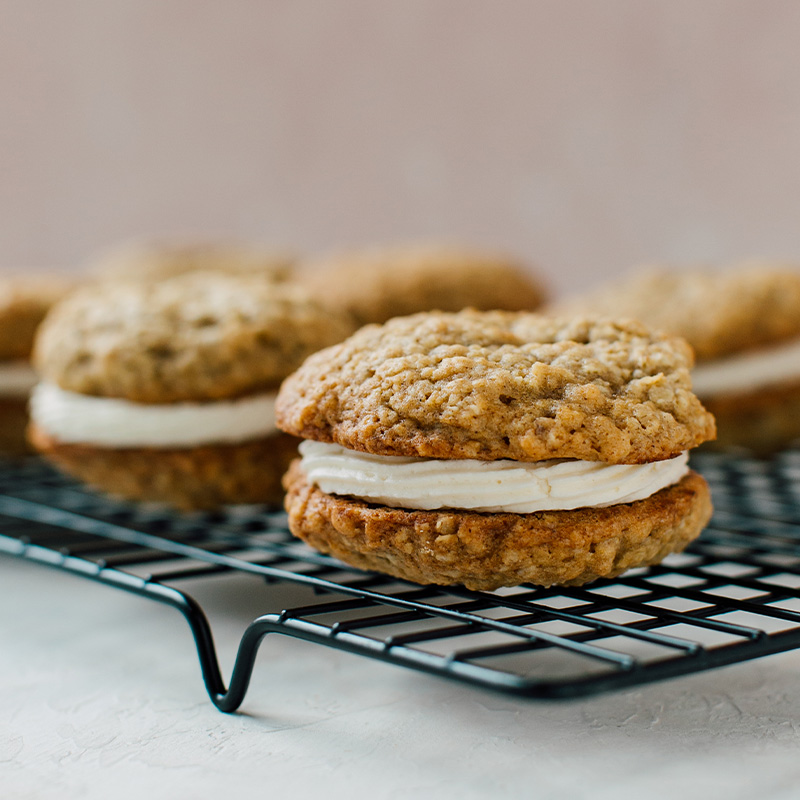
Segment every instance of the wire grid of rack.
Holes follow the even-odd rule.
[[[800,450],[792,450],[764,461],[703,452],[692,463],[710,482],[716,510],[709,528],[684,554],[672,556],[660,565],[578,588],[522,586],[490,593],[454,587],[424,587],[353,569],[314,551],[290,536],[284,514],[263,509],[234,508],[215,514],[176,515],[157,508],[112,501],[80,487],[35,458],[21,463],[0,463],[0,552],[56,568],[172,606],[183,614],[193,632],[206,689],[219,710],[234,711],[245,697],[259,645],[267,634],[277,633],[520,696],[535,698],[578,697],[734,663],[800,646]],[[228,687],[222,678],[209,619],[202,606],[180,585],[228,575],[247,575],[270,590],[269,609],[250,623],[242,636]],[[309,601],[283,608],[281,601],[288,586],[307,588]]]

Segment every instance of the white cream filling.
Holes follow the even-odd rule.
[[[26,398],[38,381],[38,376],[28,361],[22,360],[0,362],[0,397],[7,398]]]
[[[275,433],[275,393],[267,393],[233,400],[202,403],[146,404],[119,399],[83,395],[63,390],[53,384],[41,383],[32,392],[30,407],[31,418],[36,425],[60,442],[89,444],[107,447],[191,447],[206,444],[237,443]]]
[[[466,509],[488,512],[532,513],[542,511],[611,506],[643,499],[679,481],[688,471],[688,452],[669,460],[637,465],[614,465],[578,460],[552,460],[540,462],[446,460],[371,455],[346,449],[338,445],[307,440],[300,444],[301,466],[308,480],[327,494],[352,496],[387,506],[427,510],[445,508]]]
[[[800,339],[782,345],[761,349],[707,362],[702,362],[693,369],[692,374],[693,391],[701,398],[709,398],[723,394],[743,392],[759,389],[771,385],[800,379]]]

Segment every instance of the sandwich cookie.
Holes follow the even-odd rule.
[[[216,273],[192,273],[156,283],[98,284],[75,293],[54,309],[37,337],[35,359],[42,381],[32,393],[30,438],[39,451],[69,473],[104,491],[127,498],[162,502],[184,509],[211,508],[228,503],[281,503],[280,477],[296,451],[296,441],[275,428],[274,401],[279,382],[315,350],[344,338],[353,329],[348,321],[329,313],[297,287]]]
[[[533,310],[543,302],[545,292],[538,280],[520,262],[503,255],[453,247],[420,246],[413,247],[376,248],[321,257],[306,264],[301,277],[315,296],[335,308],[343,309],[352,314],[359,325],[384,322],[392,317],[430,310],[456,311],[469,307],[480,309]]]
[[[316,548],[360,568],[380,571],[420,583],[459,584],[484,591],[522,583],[576,585],[659,561],[697,537],[712,514],[706,481],[687,467],[687,450],[714,436],[714,421],[690,389],[691,350],[682,340],[652,333],[639,323],[573,318],[552,319],[532,313],[466,311],[422,313],[363,328],[344,342],[312,356],[281,386],[276,409],[279,428],[305,440],[284,481],[291,532]]]
[[[554,313],[568,311],[599,313],[639,318],[654,328],[685,338],[695,350],[697,363],[692,373],[693,389],[716,418],[719,434],[717,446],[743,446],[762,453],[781,448],[800,436],[800,270],[751,262],[724,271],[707,269],[683,270],[647,269],[623,282],[555,308]]]
[[[36,374],[29,361],[36,331],[51,306],[68,291],[69,285],[67,281],[53,276],[26,277],[25,276],[0,278],[0,454],[15,455],[24,453],[27,449],[25,434],[28,418],[27,408],[29,395],[37,380]]]

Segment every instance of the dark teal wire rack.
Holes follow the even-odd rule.
[[[24,559],[170,606],[182,613],[194,636],[202,677],[211,700],[221,711],[236,711],[245,697],[261,641],[269,634],[280,634],[524,698],[575,698],[728,665],[800,646],[800,451],[792,450],[765,460],[710,453],[696,454],[692,464],[709,480],[716,509],[711,523],[690,549],[653,568],[633,570],[621,577],[576,588],[523,586],[489,593],[450,587],[422,587],[377,574],[358,571],[313,551],[290,536],[283,513],[261,508],[233,508],[223,513],[178,515],[156,508],[113,501],[78,486],[37,459],[0,464],[0,554]],[[221,672],[208,612],[187,588],[209,579],[224,580],[232,576],[249,576],[266,595],[262,612],[244,630],[227,687]]]

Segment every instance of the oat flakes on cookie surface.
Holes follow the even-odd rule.
[[[290,530],[311,545],[360,568],[377,570],[420,583],[459,584],[482,591],[522,583],[574,585],[657,562],[694,540],[711,516],[711,501],[706,481],[686,467],[687,450],[714,435],[714,421],[690,390],[691,351],[684,341],[653,333],[638,323],[585,318],[555,319],[533,314],[468,311],[452,314],[437,312],[394,319],[381,326],[367,326],[344,342],[311,357],[281,388],[276,408],[279,427],[306,440],[284,481]]]
[[[297,440],[277,430],[274,419],[275,394],[280,381],[310,353],[345,337],[352,329],[352,321],[318,305],[301,288],[215,272],[187,274],[155,283],[96,284],[78,291],[53,310],[38,335],[35,353],[42,381],[32,393],[29,437],[38,450],[66,472],[106,492],[131,499],[162,502],[183,509],[210,508],[233,503],[279,503],[282,498],[281,477],[296,453]]]
[[[381,323],[392,317],[430,310],[456,311],[469,307],[481,309],[534,310],[544,301],[545,292],[539,280],[520,262],[506,255],[452,246],[417,245],[402,247],[372,248],[320,257],[306,263],[302,278],[314,295],[333,308],[346,310],[354,316],[359,324]]]
[[[714,421],[691,392],[689,374],[693,356],[684,341],[652,333],[638,323],[588,319],[550,318],[534,314],[467,311],[454,314],[435,312],[391,320],[382,326],[367,326],[341,344],[311,357],[284,385],[278,404],[279,425],[296,436],[341,444],[346,448],[379,454],[442,458],[511,459],[523,461],[568,458],[632,464],[671,457],[714,436]]]

